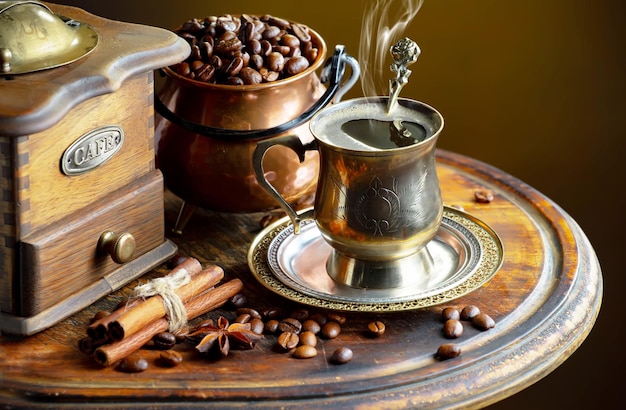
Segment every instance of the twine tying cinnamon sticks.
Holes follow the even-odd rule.
[[[91,324],[87,329],[87,337],[79,341],[79,347],[84,353],[93,354],[97,362],[105,366],[109,366],[140,348],[156,334],[168,330],[174,333],[183,327],[190,320],[225,304],[227,300],[244,289],[240,279],[234,279],[220,286],[215,286],[224,278],[224,271],[219,266],[213,265],[203,269],[199,261],[193,258],[189,258],[176,267],[166,276],[152,280],[146,284],[135,288],[136,297],[107,316]]]
[[[178,288],[189,283],[191,279],[191,275],[183,268],[174,274],[164,277],[152,279],[148,283],[135,287],[135,296],[144,299],[156,295],[160,296],[162,300],[166,314],[169,319],[169,332],[176,332],[187,324],[187,313],[183,302],[176,292]]]

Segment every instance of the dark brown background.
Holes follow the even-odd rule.
[[[438,146],[490,163],[519,178],[550,197],[578,221],[594,245],[602,266],[605,286],[603,306],[594,330],[572,357],[550,375],[524,391],[495,405],[492,409],[626,408],[625,334],[624,308],[620,302],[626,286],[623,264],[624,246],[624,141],[623,112],[626,92],[626,54],[624,50],[626,3],[620,0],[549,0],[503,1],[427,0],[404,34],[420,44],[422,52],[403,96],[424,101],[440,109],[446,120],[446,127]],[[329,46],[344,44],[352,55],[357,56],[363,10],[374,4],[373,0],[344,1],[322,0],[311,2],[269,0],[187,1],[142,0],[77,0],[56,2],[76,6],[103,17],[173,29],[189,18],[226,13],[271,14],[308,24],[322,35]],[[363,95],[358,86],[346,98]]]

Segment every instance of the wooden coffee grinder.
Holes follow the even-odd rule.
[[[174,255],[177,247],[164,237],[164,204],[162,175],[155,166],[153,100],[153,70],[182,61],[190,52],[188,44],[169,30],[99,18],[77,8],[32,1],[0,1],[0,331],[24,335],[33,334],[54,324],[140,276]]]

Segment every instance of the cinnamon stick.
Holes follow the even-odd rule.
[[[121,315],[142,301],[141,299],[133,299],[127,304],[119,308],[107,316],[89,325],[87,329],[87,335],[94,340],[102,340],[108,338],[108,325],[112,322],[116,321]],[[183,270],[187,271],[190,275],[194,275],[202,270],[202,264],[196,259],[191,257],[186,259],[171,270],[165,277],[168,277],[177,274]]]
[[[167,313],[161,296],[155,295],[144,300],[131,309],[123,313],[120,317],[108,324],[108,333],[112,340],[117,341],[121,340],[139,331],[154,320],[164,317]],[[193,275],[190,282],[178,288],[175,292],[180,298],[183,304],[187,303],[195,296],[214,286],[222,280],[224,276],[224,272],[222,268],[216,265],[212,265],[207,268]]]
[[[169,322],[165,317],[161,317],[150,322],[141,330],[119,341],[98,347],[93,354],[96,361],[103,366],[110,366],[139,349],[152,339],[154,335],[167,330],[169,326]],[[192,319],[224,305],[229,299],[238,293],[243,289],[243,284],[240,279],[233,279],[220,286],[210,289],[195,297],[185,305],[188,318]]]

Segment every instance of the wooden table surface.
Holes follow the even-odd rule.
[[[46,407],[71,408],[87,401],[94,408],[156,407],[185,408],[195,407],[232,408],[251,406],[271,408],[356,408],[479,408],[503,399],[538,381],[568,358],[591,331],[602,300],[602,277],[595,253],[579,226],[555,203],[524,183],[491,166],[451,152],[438,151],[438,171],[445,204],[459,206],[494,229],[503,242],[504,264],[492,279],[474,292],[441,306],[395,313],[348,313],[340,335],[333,340],[320,339],[316,358],[301,360],[275,350],[276,337],[267,335],[253,350],[235,351],[218,361],[201,358],[191,348],[179,347],[185,359],[177,368],[162,368],[152,364],[156,351],[143,350],[151,365],[145,372],[129,374],[102,367],[76,347],[91,317],[99,310],[110,310],[129,295],[136,281],[47,330],[30,337],[1,336],[0,341],[0,402],[18,408]],[[260,229],[262,213],[233,215],[198,209],[179,237],[172,237],[180,253],[197,258],[203,265],[216,264],[224,268],[226,279],[242,278],[249,306],[258,309],[275,306],[288,310],[301,307],[264,288],[252,275],[247,264],[247,250]],[[459,357],[441,362],[433,356],[439,345],[449,341],[442,336],[441,309],[446,306],[463,307],[472,303],[495,319],[497,327],[482,332],[466,324],[464,334],[456,340],[464,352]],[[349,346],[355,354],[349,364],[331,365],[328,358],[338,346]],[[165,220],[168,231],[173,227],[181,200],[168,193]],[[363,331],[372,319],[385,322],[387,332],[381,338],[368,338]],[[474,201],[474,191],[485,187],[496,193],[493,201],[486,204]],[[169,270],[164,265],[146,275],[140,280],[165,274]],[[203,317],[234,316],[233,312],[222,308]]]

